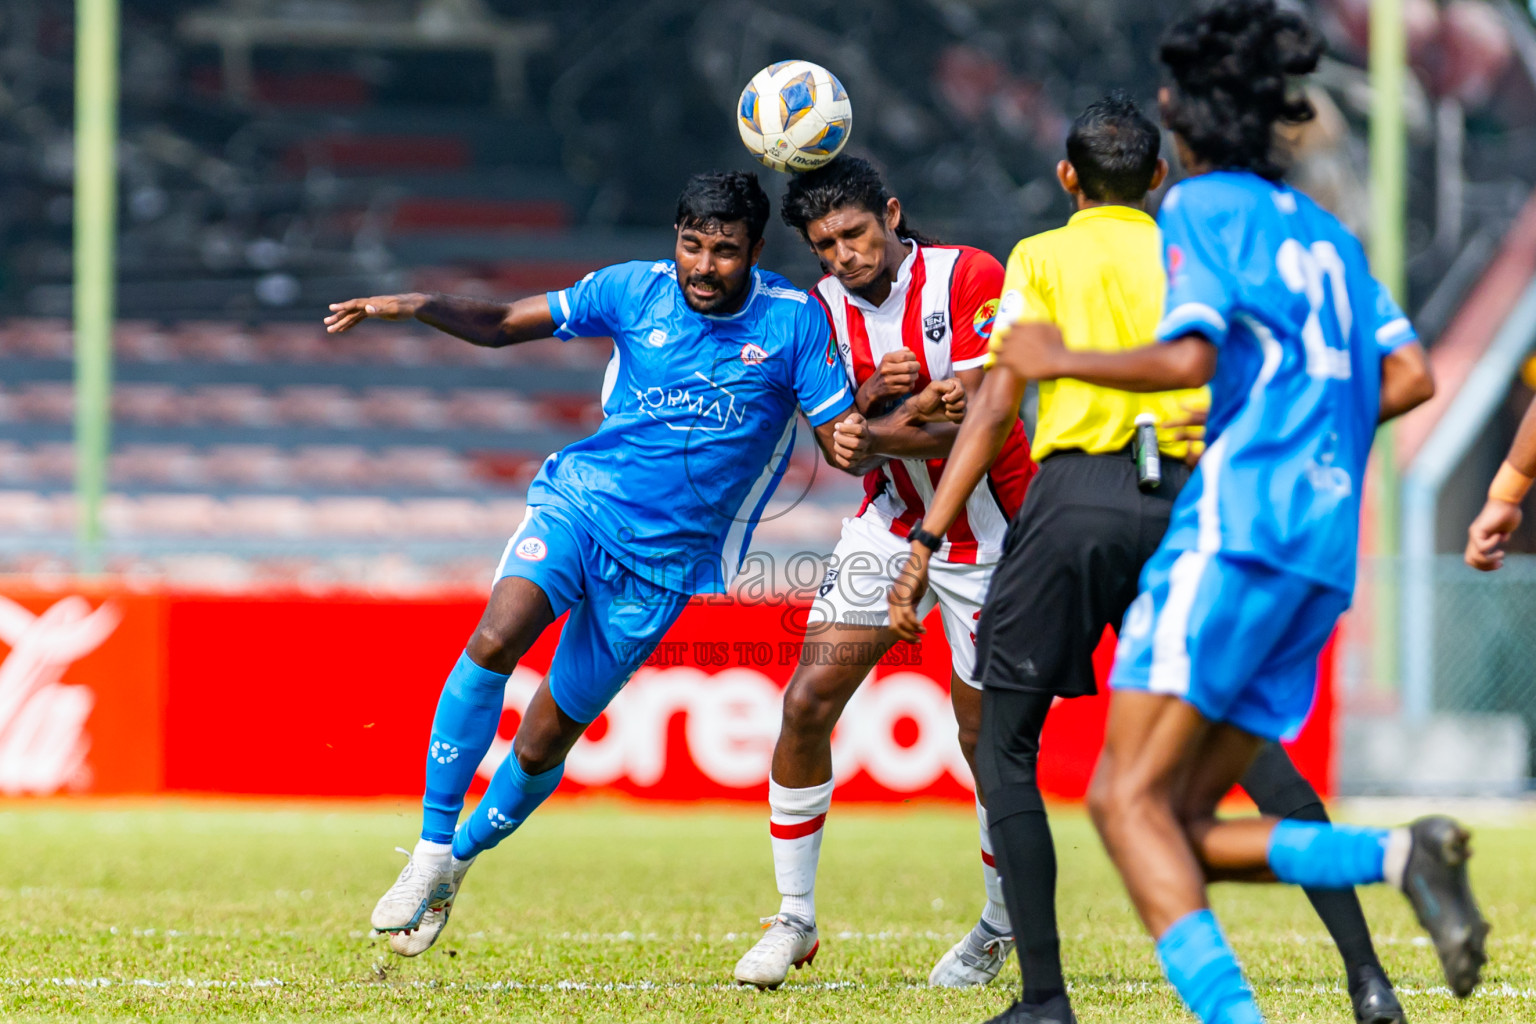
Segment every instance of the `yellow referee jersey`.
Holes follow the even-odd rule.
[[[1007,261],[1003,291],[990,343],[995,353],[1013,322],[1024,320],[1051,321],[1060,327],[1066,347],[1077,350],[1116,351],[1150,344],[1162,313],[1166,286],[1159,231],[1153,218],[1141,210],[1121,205],[1104,205],[1076,212],[1066,226],[1020,240]],[[1160,425],[1182,415],[1185,406],[1207,407],[1206,389],[1140,394],[1099,387],[1072,379],[1039,382],[1038,422],[1030,446],[1036,461],[1064,448],[1103,454],[1122,450],[1132,441],[1137,415],[1150,412]],[[1160,450],[1183,459],[1190,443],[1168,439],[1174,431],[1161,430]]]

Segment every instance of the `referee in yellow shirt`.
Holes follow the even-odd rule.
[[[982,726],[977,749],[977,780],[987,806],[991,836],[1019,955],[1023,994],[994,1024],[1066,1024],[1074,1020],[1063,980],[1054,903],[1057,861],[1035,773],[1041,732],[1052,701],[1096,692],[1092,656],[1107,625],[1117,628],[1137,592],[1139,574],[1166,531],[1174,500],[1189,477],[1190,444],[1175,427],[1207,403],[1204,390],[1138,395],[1064,378],[1041,383],[1032,451],[1041,466],[1005,539],[978,628],[976,679],[983,684]],[[1078,208],[1065,227],[1022,240],[1009,257],[992,343],[994,352],[1015,321],[1054,321],[1070,348],[1114,351],[1148,345],[1162,312],[1166,285],[1158,227],[1145,210],[1146,194],[1160,185],[1168,167],[1158,156],[1161,135],[1128,98],[1118,93],[1091,106],[1074,122],[1056,175]],[[909,640],[923,632],[914,610],[927,584],[928,558],[995,457],[1015,420],[1026,382],[1000,367],[991,371],[972,401],[924,520],[910,531],[911,557],[890,598],[892,627]],[[1354,892],[1308,892],[1344,955],[1357,1021],[1388,1024],[1404,1018],[1376,956]],[[1323,804],[1277,744],[1268,745],[1242,783],[1265,815],[1325,820]],[[1156,458],[1137,451],[1138,419],[1157,425]]]

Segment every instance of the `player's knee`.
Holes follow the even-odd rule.
[[[1113,771],[1108,765],[1101,763],[1092,776],[1086,798],[1087,807],[1091,818],[1098,830],[1102,833],[1112,820],[1113,816],[1111,793],[1114,783],[1112,777]]]
[[[794,681],[785,692],[783,708],[783,732],[790,735],[805,736],[829,735],[836,724],[839,710],[833,702],[815,691],[813,687],[806,685],[797,685]]]
[[[1106,828],[1134,817],[1156,799],[1156,794],[1134,773],[1115,769],[1112,764],[1102,763],[1092,779],[1088,796],[1090,814],[1101,832]]]
[[[980,731],[978,723],[970,723],[960,722],[957,729],[957,738],[963,756],[968,765],[972,768],[973,774],[977,773],[977,751]]]
[[[475,663],[496,672],[510,673],[521,654],[512,631],[504,629],[496,625],[482,622],[475,630],[466,646],[467,653]]]
[[[566,751],[558,736],[545,736],[536,731],[520,729],[514,740],[513,753],[523,771],[531,775],[545,772],[555,767],[563,761]]]

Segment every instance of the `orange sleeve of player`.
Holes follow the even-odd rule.
[[[980,367],[985,364],[1004,279],[1004,268],[991,254],[978,250],[969,250],[963,254],[956,266],[951,287],[951,311],[952,329],[951,358],[952,368],[957,371]]]

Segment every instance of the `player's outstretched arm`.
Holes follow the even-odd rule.
[[[331,314],[324,321],[328,333],[342,333],[366,319],[403,320],[414,319],[476,345],[484,347],[500,347],[553,336],[555,325],[544,296],[532,296],[506,304],[465,297],[439,294],[407,293],[348,300],[330,305]]]
[[[942,537],[955,521],[975,487],[982,481],[1003,447],[1017,417],[1027,381],[1003,366],[987,372],[953,440],[945,467],[923,519],[924,531]],[[913,541],[910,556],[887,595],[892,627],[903,639],[915,642],[924,631],[915,609],[927,588],[930,551],[926,546]]]
[[[1469,527],[1469,537],[1464,557],[1467,564],[1481,571],[1494,571],[1502,566],[1505,554],[1504,546],[1509,537],[1519,526],[1523,517],[1521,505],[1536,476],[1536,402],[1532,402],[1525,412],[1507,456],[1490,487],[1485,505]]]
[[[1042,380],[1073,378],[1098,386],[1133,392],[1156,392],[1204,387],[1215,374],[1217,350],[1202,334],[1190,333],[1173,340],[1121,351],[1109,352],[1069,350],[1063,344],[1059,327],[1046,322],[1020,322],[1009,331],[999,355],[999,363],[1025,379]]]
[[[1380,407],[1378,422],[1385,422],[1403,414],[1432,398],[1435,392],[1435,384],[1427,355],[1421,344],[1415,342],[1396,349],[1383,359],[1381,368]]]

